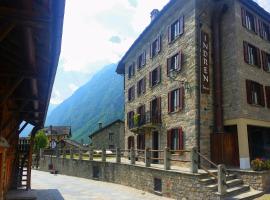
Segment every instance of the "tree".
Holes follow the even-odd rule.
[[[34,140],[34,151],[36,155],[36,168],[38,168],[39,161],[40,157],[39,153],[40,151],[40,149],[47,147],[48,143],[48,138],[45,133],[44,130],[39,130],[36,134]]]

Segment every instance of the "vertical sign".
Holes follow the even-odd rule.
[[[209,35],[206,33],[202,31],[201,34],[201,92],[207,94],[211,93],[210,92],[210,85],[209,80],[210,82],[209,75]]]

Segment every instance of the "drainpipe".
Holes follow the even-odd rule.
[[[214,108],[215,124],[215,133],[224,133],[223,109],[223,101],[222,80],[222,73],[221,52],[221,22],[223,14],[225,13],[228,7],[225,3],[220,3],[217,0],[214,4],[214,10],[212,14],[212,33],[213,61],[214,69],[213,67],[214,75]]]

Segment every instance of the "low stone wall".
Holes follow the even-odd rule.
[[[212,199],[210,200],[219,199],[213,193],[201,184],[199,180],[201,175],[197,174],[175,172],[174,170],[166,171],[161,169],[149,168],[127,164],[123,164],[97,161],[77,160],[58,158],[53,157],[52,162],[59,173],[67,175],[115,183],[128,186],[160,195],[177,199],[189,199],[193,200]],[[50,163],[50,157],[46,156],[40,160],[40,170],[48,171],[48,166]],[[156,191],[154,182],[158,183],[161,179],[161,192]]]
[[[270,171],[261,171],[243,170],[231,170],[232,172],[236,174],[242,179],[243,179],[244,183],[251,186],[253,188],[257,190],[268,192],[270,192]]]

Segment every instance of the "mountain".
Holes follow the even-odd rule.
[[[98,129],[98,123],[101,122],[106,125],[115,120],[124,118],[124,100],[123,81],[123,77],[116,74],[116,67],[115,63],[110,65],[106,66],[101,70],[92,76],[92,77],[86,84],[82,86],[73,93],[74,94],[60,104],[53,110],[51,111],[46,120],[46,126],[51,125],[72,125],[72,139],[76,140],[80,142],[83,138],[85,144],[89,142],[88,136],[92,133]]]

